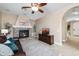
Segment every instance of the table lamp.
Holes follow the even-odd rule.
[[[8,29],[1,29],[1,33],[4,35],[6,35],[8,33]]]

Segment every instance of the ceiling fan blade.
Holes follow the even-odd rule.
[[[44,13],[44,11],[40,9],[38,9],[39,12]]]
[[[37,3],[31,3],[31,6],[36,6],[40,4]]]
[[[39,6],[41,7],[47,5],[47,3],[40,3]]]
[[[21,8],[23,9],[28,8],[32,8],[28,6],[24,6],[24,7]]]
[[[34,14],[34,11],[32,11],[32,14]]]

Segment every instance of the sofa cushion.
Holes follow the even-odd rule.
[[[2,43],[6,42],[6,36],[0,36],[0,43]]]
[[[6,44],[7,46],[10,47],[13,51],[17,51],[18,49],[17,45],[15,44],[15,41],[12,38],[7,39],[7,41],[4,44]],[[8,41],[8,42],[7,41]],[[7,42],[7,43],[6,43]]]

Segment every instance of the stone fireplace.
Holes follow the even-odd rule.
[[[13,26],[13,36],[16,37],[23,38],[27,38],[31,35],[28,34],[30,34],[30,30],[32,30],[33,24],[32,26],[32,22],[29,18],[25,16],[19,15],[17,18],[17,19],[14,25]]]
[[[29,37],[29,30],[19,30],[19,38],[24,38]]]

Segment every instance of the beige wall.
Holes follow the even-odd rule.
[[[71,5],[58,10],[59,11],[53,12],[51,12],[49,16],[49,14],[46,16],[36,21],[37,25],[37,32],[39,33],[41,29],[41,28],[45,28],[46,27],[50,29],[50,34],[54,35],[54,40],[55,44],[62,45],[62,40],[64,40],[66,36],[65,31],[66,33],[66,27],[65,23],[66,23],[64,19],[63,21],[63,17],[65,13],[66,12],[71,8],[75,6],[79,5],[79,4],[71,4]]]

